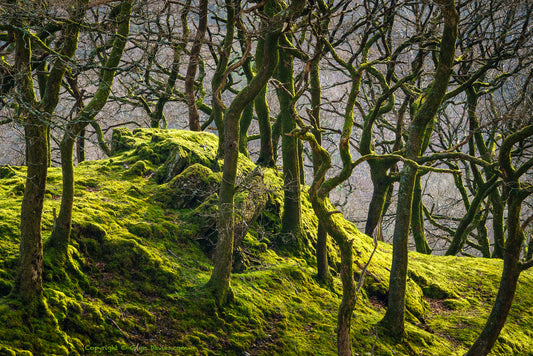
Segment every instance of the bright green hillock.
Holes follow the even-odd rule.
[[[336,247],[329,243],[330,269],[334,277],[333,290],[325,289],[315,281],[316,263],[314,256],[317,223],[304,188],[302,193],[303,227],[306,239],[304,252],[287,249],[280,234],[283,203],[282,175],[273,168],[259,169],[242,155],[237,180],[236,206],[243,210],[237,215],[254,221],[241,234],[235,253],[232,280],[235,302],[221,311],[203,287],[212,272],[211,252],[217,240],[216,224],[220,163],[215,156],[218,144],[215,135],[174,130],[140,129],[133,132],[121,128],[114,136],[114,156],[105,160],[84,162],[75,168],[76,180],[72,239],[64,269],[52,270],[50,260],[45,260],[44,293],[48,304],[41,318],[26,321],[19,304],[8,296],[16,276],[19,237],[20,185],[24,183],[25,167],[2,167],[0,174],[0,355],[132,355],[136,354],[159,355],[336,355],[335,329],[341,289]],[[400,345],[382,336],[377,324],[385,313],[392,246],[380,243],[371,264],[355,310],[352,332],[352,348],[358,355],[462,355],[480,332],[496,295],[502,264],[499,260],[432,256],[410,252],[405,339]],[[533,354],[533,273],[530,269],[521,275],[516,297],[507,323],[493,352],[495,356]],[[47,239],[53,227],[54,209],[58,210],[61,179],[60,169],[52,168],[49,175],[43,218],[43,237]],[[373,251],[372,239],[360,233],[354,225],[340,220],[354,240],[356,279]],[[173,152],[187,157],[176,166]],[[136,165],[146,167],[138,174],[129,174]],[[264,196],[264,205],[257,214],[252,207],[260,207]]]

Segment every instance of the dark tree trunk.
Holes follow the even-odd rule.
[[[260,153],[256,164],[267,167],[274,167],[275,165],[274,153],[272,135],[272,130],[270,120],[270,111],[266,96],[267,87],[265,84],[254,101],[260,133]],[[263,66],[264,58],[263,60],[264,50],[264,40],[259,39],[257,46],[255,60],[256,70],[259,70]]]
[[[413,238],[415,242],[416,251],[422,253],[427,254],[431,254],[431,249],[428,244],[425,235],[424,219],[423,210],[421,178],[418,174],[416,178],[415,184],[412,207],[412,228]]]
[[[76,149],[77,162],[80,163],[85,161],[85,136],[86,132],[84,128],[79,134],[76,141],[77,142]]]
[[[318,145],[322,145],[321,120],[321,110],[322,96],[320,74],[320,61],[323,55],[324,45],[323,41],[318,41],[315,50],[314,58],[311,62],[310,67],[310,84],[311,106],[310,118],[313,129],[312,132]],[[319,219],[317,233],[316,255],[317,263],[317,278],[319,282],[327,286],[332,286],[333,279],[329,270],[328,253],[327,247],[328,235],[323,223]],[[316,176],[321,165],[321,155],[312,150],[313,154],[313,172]],[[320,13],[327,13],[328,9],[326,4],[320,0],[319,5]],[[327,31],[329,20],[321,22],[320,31]]]
[[[46,124],[41,117],[29,117],[25,125],[26,148],[27,174],[24,195],[21,208],[21,220],[20,229],[21,233],[19,270],[14,289],[30,314],[35,313],[41,304],[43,296],[42,278],[43,266],[43,252],[41,232],[41,221],[46,183],[48,163],[48,149]]]
[[[62,266],[65,262],[68,255],[68,247],[70,240],[72,217],[72,208],[74,200],[74,177],[73,150],[75,142],[74,133],[66,132],[60,145],[62,177],[62,195],[59,213],[54,225],[54,229],[50,237],[47,242],[47,247],[50,251],[55,265]]]
[[[298,249],[300,244],[302,224],[301,217],[300,180],[300,174],[298,148],[298,139],[293,135],[289,135],[296,127],[294,103],[293,104],[294,84],[293,59],[291,54],[284,50],[280,50],[280,62],[278,66],[278,74],[280,82],[284,84],[284,88],[278,90],[278,96],[280,104],[280,111],[282,135],[281,137],[282,147],[283,172],[284,182],[284,207],[282,217],[282,233],[290,235],[289,243],[292,249]]]
[[[372,197],[370,202],[367,216],[367,220],[365,226],[365,234],[372,237],[382,217],[385,213],[385,210],[388,193],[392,186],[390,179],[384,171],[383,174],[377,175],[375,180],[373,178],[373,190]]]
[[[196,103],[196,98],[194,90],[194,86],[202,43],[204,39],[207,27],[208,0],[200,0],[199,7],[199,19],[197,33],[191,49],[187,71],[185,79],[185,88],[189,117],[189,129],[193,131],[200,131],[201,129],[199,113]]]

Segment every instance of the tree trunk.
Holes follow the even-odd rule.
[[[511,153],[514,144],[533,136],[533,125],[529,125],[511,135],[504,140],[500,148],[499,163],[504,179],[504,184],[508,192],[507,239],[504,251],[504,264],[498,293],[494,305],[483,330],[465,356],[483,356],[488,354],[496,341],[504,325],[513,301],[519,276],[522,269],[520,258],[525,237],[521,224],[520,216],[522,203],[533,191],[521,188],[519,171],[525,174],[525,170],[515,170],[511,162]]]
[[[224,305],[231,301],[233,295],[230,284],[234,239],[234,197],[238,155],[239,154],[240,118],[243,110],[256,96],[270,78],[278,63],[278,45],[279,31],[267,35],[265,50],[265,64],[261,70],[246,87],[241,90],[234,99],[227,111],[224,123],[224,133],[225,139],[223,177],[220,188],[219,199],[218,232],[219,237],[214,256],[214,269],[206,287],[212,291],[218,305]],[[271,6],[273,1],[269,1],[265,6]]]
[[[365,226],[365,234],[372,237],[377,227],[380,220],[385,213],[385,207],[388,194],[389,191],[392,187],[390,179],[385,172],[382,174],[377,175],[375,179],[373,179],[373,190],[372,197],[370,202],[367,216],[367,220]],[[374,177],[374,174],[371,176]]]
[[[85,161],[85,134],[86,132],[84,128],[79,134],[76,141],[77,143],[76,148],[76,152],[77,160],[78,164]]]
[[[47,247],[50,251],[53,259],[53,263],[59,266],[63,266],[66,261],[68,254],[68,246],[70,242],[71,227],[72,221],[72,208],[74,200],[74,175],[73,152],[75,141],[75,133],[70,132],[66,132],[60,145],[62,177],[62,194],[59,214],[55,222],[53,231],[47,242]]]
[[[387,311],[381,323],[388,331],[390,335],[397,340],[404,337],[404,324],[405,292],[407,276],[409,227],[411,220],[413,193],[417,173],[417,169],[405,163],[401,173],[395,225],[393,237],[393,256],[390,276]],[[431,132],[428,128],[435,116],[445,94],[448,85],[454,58],[459,18],[454,1],[440,0],[436,2],[440,5],[444,20],[444,26],[440,50],[440,56],[433,80],[428,91],[419,99],[421,103],[411,123],[408,133],[408,140],[406,146],[406,158],[414,160],[420,155],[420,151]]]
[[[223,103],[221,94],[222,90],[221,85],[224,86],[223,77],[228,65],[230,55],[235,33],[235,5],[233,0],[226,0],[225,5],[227,14],[226,25],[226,32],[222,46],[222,48],[211,84],[213,98],[212,111],[211,116],[217,128],[219,141],[217,157],[224,157],[225,142],[224,113],[225,108]]]
[[[492,205],[492,213],[493,217],[492,224],[494,240],[494,245],[492,257],[495,258],[504,258],[505,234],[505,228],[504,219],[505,209],[505,205],[504,201],[497,190],[495,190],[489,195]]]
[[[270,111],[266,96],[267,89],[267,85],[265,85],[254,100],[255,104],[255,109],[259,126],[260,136],[260,153],[256,164],[267,167],[274,167],[275,165],[274,153],[272,135],[272,128],[270,122]],[[256,70],[258,70],[263,66],[264,40],[260,38],[257,45],[255,60]]]
[[[241,121],[240,130],[239,151],[244,155],[250,159],[250,155],[248,149],[248,130],[250,126],[253,119],[254,105],[253,101],[247,105],[243,111]]]
[[[278,96],[280,104],[280,113],[282,129],[282,135],[281,139],[282,145],[283,172],[284,182],[284,207],[282,217],[282,233],[289,235],[289,248],[295,252],[300,248],[302,227],[301,214],[300,183],[300,174],[298,150],[298,139],[293,135],[289,135],[292,131],[296,129],[295,112],[293,100],[294,88],[294,82],[293,59],[291,54],[284,50],[280,50],[280,62],[278,66],[278,74],[280,82],[283,83],[284,88],[278,90]]]
[[[317,233],[317,244],[316,248],[317,268],[317,278],[319,282],[325,285],[332,285],[332,277],[329,268],[328,258],[327,243],[328,234],[322,223],[319,221]]]
[[[29,109],[25,111],[28,116],[24,124],[26,148],[26,159],[27,169],[24,195],[21,206],[20,234],[20,251],[18,272],[14,287],[13,292],[24,303],[27,313],[34,316],[38,311],[43,301],[42,275],[43,267],[43,255],[41,231],[41,220],[44,200],[48,163],[48,151],[47,122],[45,117],[38,112],[30,112],[37,107],[36,97],[33,84],[31,62],[31,43],[29,38],[22,30],[14,32],[15,42],[15,67],[20,76],[16,84],[24,103]],[[24,24],[15,19],[15,28],[23,28]]]
[[[401,173],[395,225],[393,237],[393,256],[389,284],[388,303],[388,307],[385,315],[381,322],[388,330],[391,336],[399,339],[403,337],[404,333],[404,324],[405,294],[408,258],[408,244],[409,226],[411,218],[411,212],[413,192],[416,176],[416,169],[406,164]]]
[[[357,298],[353,267],[353,250],[351,237],[348,234],[338,223],[327,208],[324,198],[321,193],[316,191],[317,186],[315,184],[310,190],[310,198],[314,209],[319,219],[320,224],[325,227],[325,229],[333,238],[339,246],[341,257],[341,264],[340,277],[342,282],[343,290],[342,299],[339,308],[337,322],[337,348],[339,356],[352,356],[350,331],[353,312]]]
[[[201,48],[207,28],[207,22],[208,0],[200,0],[199,7],[199,19],[197,33],[190,52],[189,63],[185,79],[185,88],[189,117],[189,129],[193,131],[200,131],[201,129],[199,114],[196,103],[196,98],[194,90],[194,86]]]
[[[420,253],[431,254],[431,249],[428,244],[425,235],[424,219],[423,210],[421,178],[420,175],[417,175],[415,185],[412,206],[412,227],[411,227],[415,243],[416,251]]]
[[[14,289],[30,314],[35,313],[42,302],[43,294],[42,280],[43,264],[43,252],[41,232],[41,221],[46,183],[48,163],[48,150],[46,124],[41,117],[31,116],[25,124],[27,175],[24,194],[21,209],[21,222],[20,229],[21,233],[19,270]]]

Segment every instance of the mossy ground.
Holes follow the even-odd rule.
[[[214,155],[217,143],[215,136],[181,131],[138,130],[134,135],[125,131],[116,137],[115,148],[117,155],[107,160],[82,163],[76,169],[76,200],[74,206],[73,233],[68,262],[64,270],[56,270],[49,259],[45,259],[45,294],[49,311],[41,319],[26,320],[16,302],[8,296],[15,278],[18,252],[19,220],[25,169],[17,167],[1,168],[0,174],[0,355],[100,354],[221,355],[334,355],[336,315],[341,293],[340,281],[335,277],[334,291],[322,287],[313,279],[316,272],[312,249],[316,219],[305,196],[303,202],[308,250],[300,254],[284,250],[277,233],[282,199],[280,177],[274,171],[265,171],[264,176],[270,187],[266,208],[244,239],[241,248],[245,268],[233,275],[232,284],[236,299],[234,304],[220,311],[202,288],[209,278],[212,265],[202,245],[200,207],[211,214],[213,197],[194,207],[159,198],[164,183],[170,185],[172,178],[196,162],[206,167],[207,175],[215,175],[221,164]],[[395,344],[380,333],[377,323],[384,314],[392,247],[381,243],[371,264],[353,319],[353,350],[360,355],[462,355],[480,331],[494,301],[502,266],[499,260],[430,256],[410,253],[407,307],[407,337],[401,344]],[[493,351],[494,355],[525,355],[533,353],[533,274],[527,271],[522,275],[509,319]],[[43,221],[43,237],[46,242],[53,226],[54,209],[60,209],[61,171],[54,167],[49,174]],[[372,250],[372,241],[347,222],[346,228],[353,234],[359,272]],[[241,176],[255,168],[251,162],[243,160],[240,166]],[[330,245],[330,252],[336,257],[335,249]],[[331,262],[334,275],[336,263]]]

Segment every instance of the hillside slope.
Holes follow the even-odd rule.
[[[69,262],[65,269],[54,269],[45,256],[45,292],[50,312],[37,320],[25,320],[16,301],[8,297],[16,274],[20,211],[25,171],[24,167],[0,167],[0,355],[91,355],[95,354],[226,355],[334,355],[336,314],[342,286],[337,278],[333,290],[324,289],[314,281],[315,267],[313,244],[317,221],[304,193],[303,201],[306,241],[304,251],[294,251],[290,239],[278,233],[282,206],[282,179],[274,170],[259,170],[246,157],[241,157],[236,200],[239,212],[237,224],[241,243],[236,254],[232,284],[236,299],[234,305],[218,311],[213,300],[201,289],[209,277],[212,266],[209,257],[216,242],[215,220],[220,161],[216,160],[217,137],[206,133],[141,129],[133,132],[118,129],[113,138],[114,157],[105,160],[85,162],[77,167],[72,243],[69,249]],[[353,325],[353,348],[358,355],[462,355],[481,329],[494,301],[502,266],[500,260],[429,256],[410,253],[407,307],[407,336],[405,342],[396,345],[379,333],[376,324],[384,314],[392,246],[380,244],[372,262],[356,308]],[[532,270],[523,272],[509,319],[493,351],[494,355],[533,355],[533,274]],[[54,210],[60,209],[61,171],[54,167],[49,174],[43,225],[45,241],[53,226]],[[357,231],[354,225],[345,223],[354,238],[359,270],[367,260],[373,247],[371,239]]]

